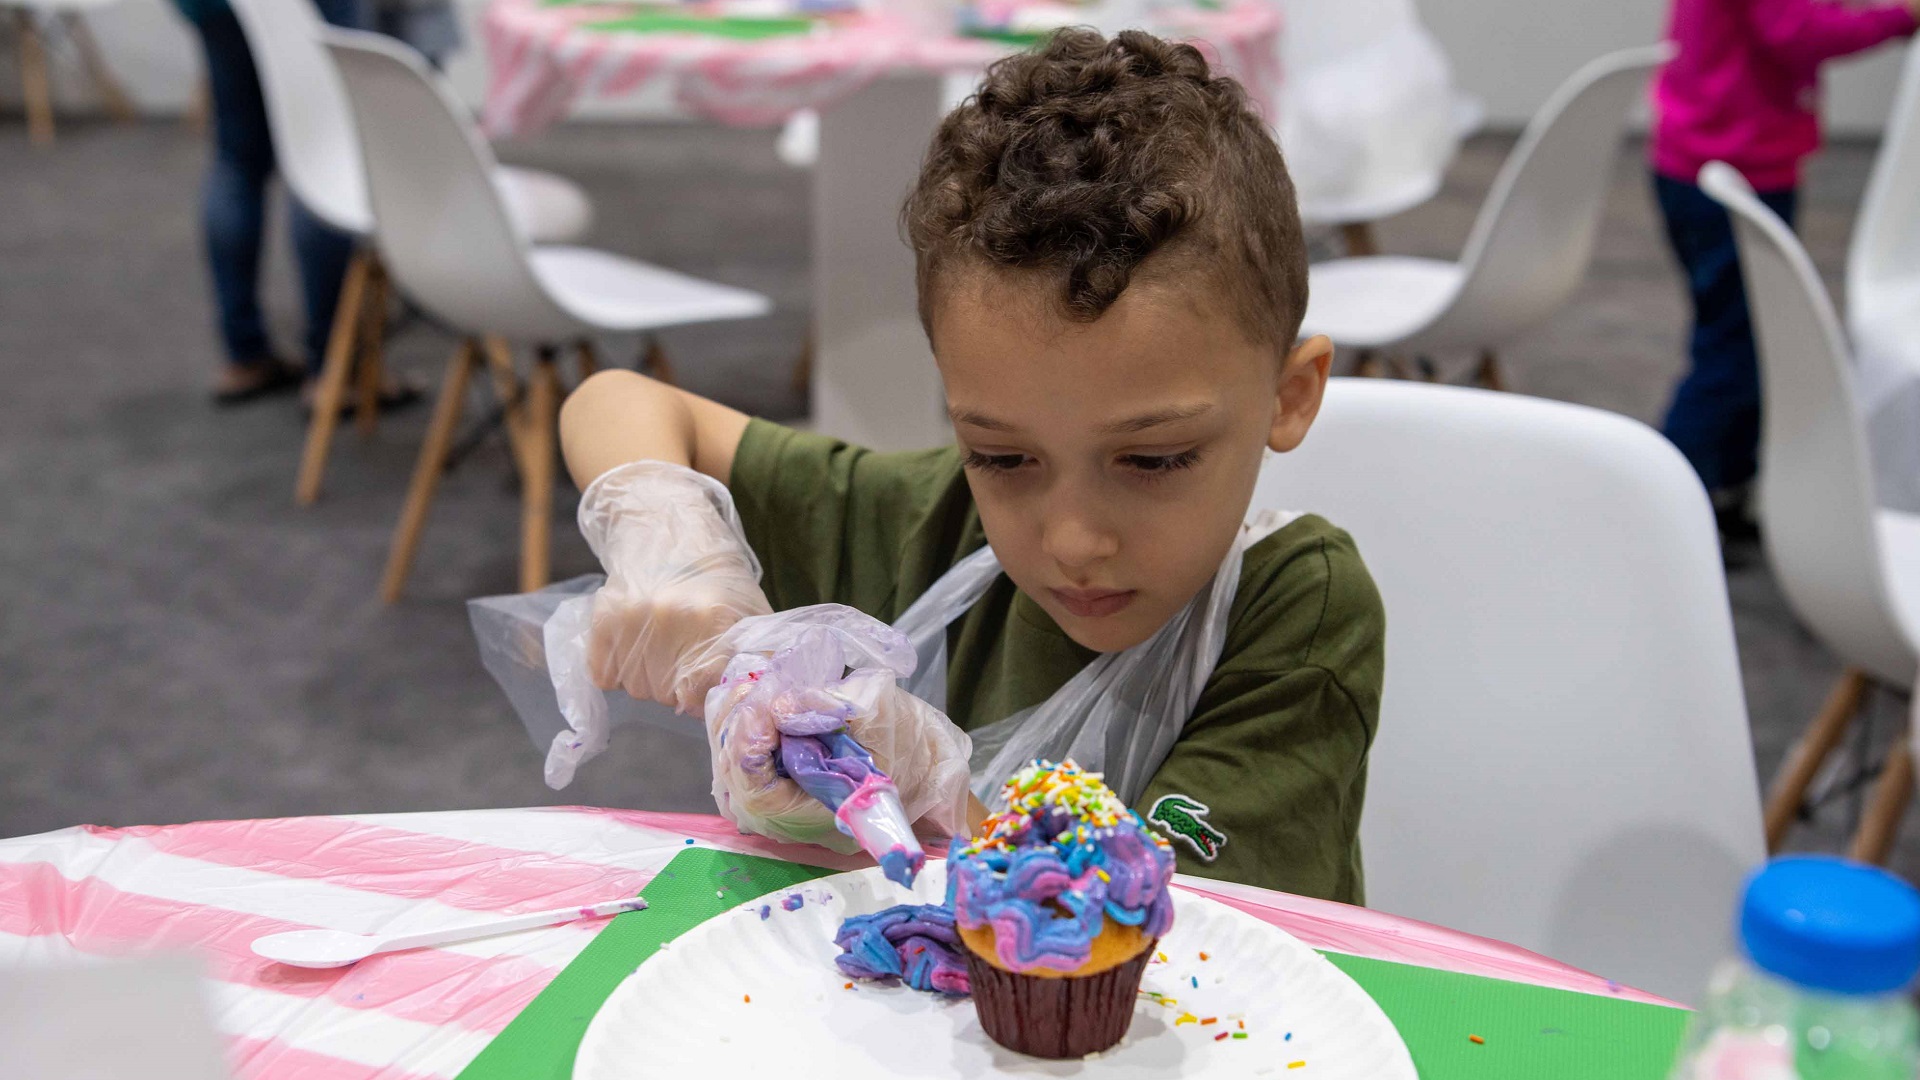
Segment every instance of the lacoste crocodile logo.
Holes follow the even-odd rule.
[[[1161,797],[1152,806],[1147,818],[1169,833],[1188,842],[1205,861],[1212,862],[1228,840],[1227,835],[1204,820],[1210,810],[1208,806],[1183,794],[1170,794]]]

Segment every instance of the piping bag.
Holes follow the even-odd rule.
[[[886,877],[909,888],[927,860],[892,781],[876,765],[870,751],[851,736],[849,721],[871,712],[896,679],[910,674],[918,659],[904,635],[862,613],[839,605],[817,605],[741,621],[728,636],[728,646],[738,650],[704,703],[718,771],[730,739],[748,738],[749,746],[734,748],[744,772],[790,778],[807,794],[834,811],[835,828],[878,861]],[[727,802],[717,782],[722,811],[742,825],[756,824]],[[758,724],[734,723],[735,717],[760,719]]]

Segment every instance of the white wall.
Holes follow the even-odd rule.
[[[1423,18],[1453,63],[1456,80],[1462,88],[1485,99],[1493,126],[1514,127],[1523,122],[1561,80],[1582,62],[1608,51],[1658,40],[1664,28],[1667,0],[1415,0]],[[1831,133],[1877,133],[1884,125],[1899,72],[1901,49],[1894,45],[1863,58],[1838,62],[1828,69],[1826,113]]]
[[[1417,0],[1422,15],[1452,60],[1459,85],[1486,100],[1492,125],[1509,128],[1523,123],[1557,83],[1582,62],[1609,50],[1657,40],[1663,26],[1666,0]],[[91,17],[117,71],[140,103],[155,111],[177,111],[189,99],[199,65],[194,43],[166,0],[126,0]],[[1883,127],[1898,71],[1900,49],[1888,47],[1863,60],[1834,64],[1828,83],[1827,114],[1834,133],[1873,133]],[[464,95],[477,105],[484,83],[484,60],[476,32],[469,32],[469,46],[450,72]],[[631,109],[595,109],[598,115],[661,115],[666,107],[658,96]],[[471,31],[485,0],[459,0]],[[0,100],[17,100],[17,87],[8,79],[0,82]]]

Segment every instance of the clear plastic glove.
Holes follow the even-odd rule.
[[[894,683],[914,669],[914,650],[897,631],[855,610],[838,605],[819,605],[742,621],[721,645],[737,654],[706,698],[706,719],[713,770],[713,791],[719,812],[744,830],[782,840],[817,844],[850,854],[860,846],[840,825],[833,810],[805,791],[781,766],[782,734],[812,737],[840,727],[871,754],[874,766],[891,779],[914,832],[931,839],[966,832],[970,739],[942,713]]]
[[[621,688],[635,698],[660,702],[694,715],[734,653],[717,648],[721,637],[741,619],[770,613],[771,607],[759,586],[760,566],[746,541],[731,498],[724,485],[687,467],[643,460],[607,471],[584,491],[577,516],[581,532],[607,572],[607,581],[594,596],[587,646],[587,671],[601,689]]]

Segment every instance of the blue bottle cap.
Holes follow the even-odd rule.
[[[1840,994],[1871,995],[1895,992],[1910,983],[1920,969],[1920,891],[1886,871],[1829,856],[1807,855],[1777,858],[1749,879],[1742,907],[1740,931],[1745,952],[1757,967],[1798,986]]]

